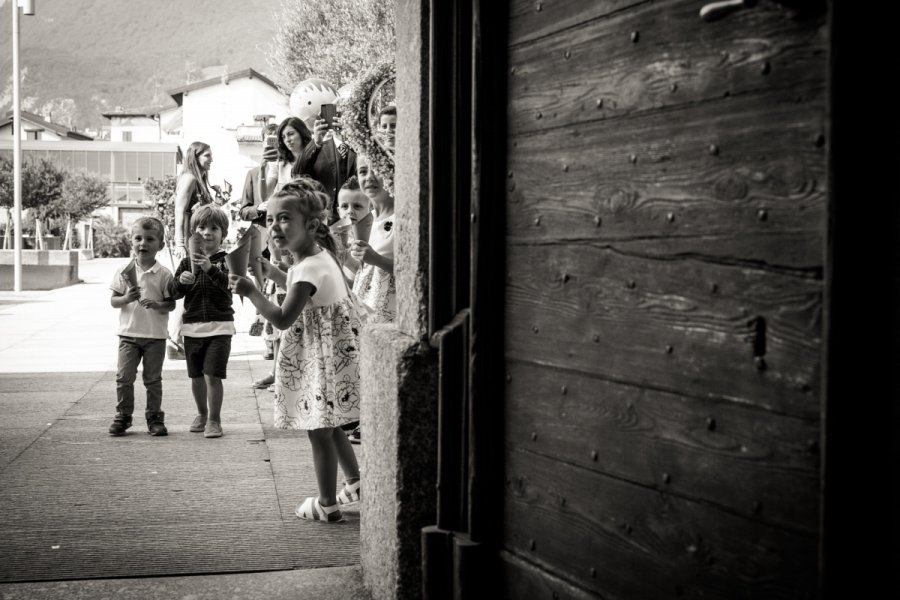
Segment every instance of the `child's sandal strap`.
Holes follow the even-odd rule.
[[[354,503],[360,501],[361,496],[360,487],[360,480],[358,480],[352,484],[346,483],[337,496],[338,504],[342,505]]]
[[[338,504],[326,507],[322,507],[317,497],[308,497],[295,510],[295,515],[301,519],[327,522],[331,523],[341,521],[343,517]]]

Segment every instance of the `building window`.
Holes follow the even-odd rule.
[[[125,142],[131,142],[132,140],[132,132],[130,131],[123,131],[122,134],[122,141]]]
[[[29,140],[35,140],[35,141],[40,139],[40,132],[36,130],[29,130],[27,131],[26,132],[26,139]]]
[[[118,222],[125,227],[130,229],[131,225],[139,218],[145,216],[151,216],[153,211],[143,208],[136,208],[124,207],[118,209]]]
[[[114,182],[112,185],[112,196],[114,205],[138,205],[144,203],[144,192],[142,184],[137,184],[122,182]]]

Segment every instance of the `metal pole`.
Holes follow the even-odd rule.
[[[13,77],[13,124],[14,188],[14,292],[22,292],[22,220],[21,216],[22,208],[22,186],[21,182],[22,166],[20,107],[20,80],[19,47],[20,28],[19,19],[19,8],[17,0],[11,0],[13,31],[12,35],[13,57],[12,73]]]

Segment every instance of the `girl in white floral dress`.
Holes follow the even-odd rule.
[[[307,497],[294,511],[301,518],[331,523],[343,520],[339,505],[358,501],[360,496],[359,467],[353,448],[341,426],[358,421],[360,404],[358,338],[360,323],[334,251],[335,243],[326,225],[328,197],[318,182],[302,177],[283,186],[269,201],[267,216],[271,238],[280,250],[292,252],[294,264],[285,275],[273,268],[268,275],[276,279],[284,278],[283,286],[288,292],[281,306],[269,302],[248,277],[230,276],[231,290],[250,299],[264,318],[283,331],[275,378],[275,427],[306,430],[312,447],[313,460],[319,491],[318,497]],[[336,494],[338,464],[346,477],[344,488]]]

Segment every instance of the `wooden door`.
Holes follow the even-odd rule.
[[[819,540],[822,316],[827,185],[826,128],[827,17],[824,2],[763,2],[706,20],[700,14],[707,2],[694,0],[512,1],[509,9],[504,327],[505,397],[505,482],[501,552],[505,589],[509,598],[803,598],[816,594]]]

